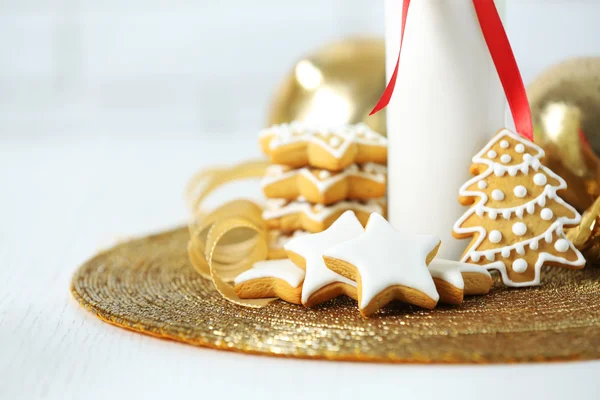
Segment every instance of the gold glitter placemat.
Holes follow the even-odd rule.
[[[516,362],[587,359],[600,358],[600,268],[588,267],[580,271],[549,268],[543,276],[545,282],[541,287],[516,290],[495,286],[490,295],[469,298],[459,307],[442,306],[430,312],[402,304],[386,308],[370,319],[362,319],[352,299],[338,298],[311,310],[277,301],[261,309],[245,308],[228,302],[217,293],[211,282],[200,277],[190,265],[187,257],[186,246],[189,236],[187,229],[179,229],[123,243],[98,255],[79,268],[72,281],[72,294],[82,305],[109,323],[147,334],[206,347],[269,355],[340,360],[425,363],[461,363]]]

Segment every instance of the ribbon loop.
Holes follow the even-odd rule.
[[[203,202],[214,190],[231,181],[262,177],[268,164],[264,161],[246,162],[231,168],[204,170],[195,175],[187,186],[187,199],[192,210],[192,217],[189,224],[190,238],[188,245],[189,260],[199,274],[212,281],[219,293],[228,300],[236,304],[248,307],[262,307],[275,299],[240,299],[230,283],[242,272],[250,268],[253,263],[266,259],[268,254],[267,231],[262,219],[262,208],[249,200],[234,200],[209,213],[203,210]]]

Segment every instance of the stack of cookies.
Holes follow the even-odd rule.
[[[353,210],[363,226],[374,211],[385,216],[385,201],[387,174],[387,139],[364,124],[346,125],[332,129],[320,128],[297,122],[289,124],[276,125],[260,132],[260,146],[272,162],[262,181],[263,191],[268,200],[262,217],[270,231],[270,258],[285,258],[283,247],[288,240],[299,235],[324,231],[346,210]]]

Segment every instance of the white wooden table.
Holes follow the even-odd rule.
[[[481,366],[438,366],[386,365],[279,359],[215,351],[157,339],[123,330],[102,322],[77,304],[70,296],[69,284],[72,273],[80,264],[100,250],[128,237],[168,228],[183,223],[186,217],[182,194],[185,182],[198,167],[215,163],[231,163],[244,158],[258,156],[254,134],[233,137],[174,135],[167,138],[136,137],[113,134],[110,138],[83,139],[75,137],[36,141],[0,136],[0,399],[107,399],[111,398],[178,399],[281,398],[340,397],[378,399],[385,395],[399,399],[427,398],[460,399],[553,398],[600,399],[600,362]],[[257,185],[245,184],[243,190],[258,192]],[[224,190],[219,196],[231,195],[233,190]]]

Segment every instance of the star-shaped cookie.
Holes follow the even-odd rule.
[[[483,267],[478,265],[454,261],[435,258],[428,266],[440,297],[439,302],[449,304],[461,304],[465,295],[480,295],[489,293],[493,283],[490,273]]]
[[[354,212],[346,211],[326,230],[319,233],[297,237],[289,241],[285,246],[288,256],[296,265],[305,270],[305,275],[302,293],[302,304],[308,307],[321,303],[343,294],[356,300],[356,283],[349,279],[327,268],[323,259],[323,252],[327,249],[338,244],[355,238],[363,234],[364,229]]]
[[[397,231],[380,215],[373,212],[368,221],[364,233],[357,237],[334,246],[324,251],[324,262],[328,268],[348,278],[357,281],[357,294],[360,312],[365,316],[371,315],[394,299],[430,309],[435,307],[439,299],[435,284],[427,266],[435,256],[441,243],[436,236],[405,234]]]

